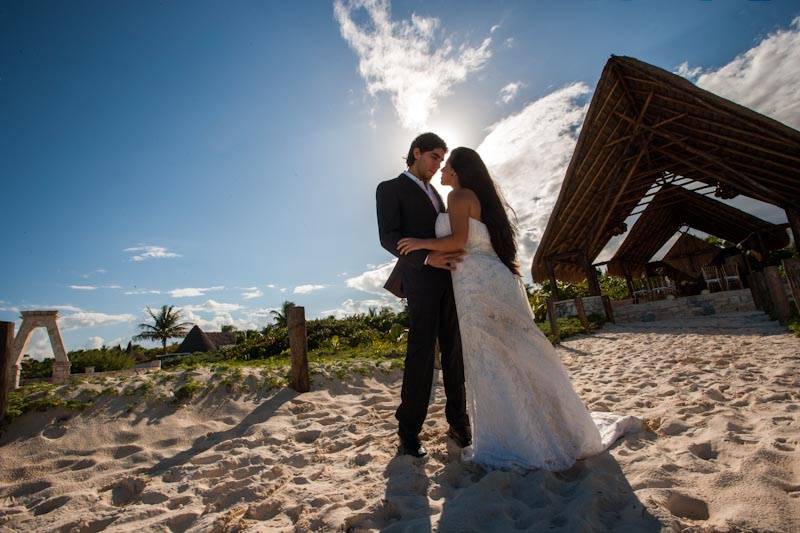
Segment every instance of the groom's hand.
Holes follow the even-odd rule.
[[[463,250],[462,251],[450,252],[445,252],[433,251],[429,253],[426,260],[426,265],[451,271],[457,270],[456,269],[457,264],[461,262],[465,253]]]

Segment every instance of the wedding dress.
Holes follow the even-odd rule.
[[[631,416],[618,416],[608,413],[590,413],[573,388],[566,370],[550,342],[535,324],[522,280],[511,272],[494,253],[487,227],[479,221],[470,217],[466,256],[451,275],[462,341],[468,409],[472,427],[473,444],[463,450],[463,458],[491,468],[564,470],[572,466],[576,460],[600,453],[626,432],[638,427],[641,421]],[[441,212],[436,221],[436,236],[441,237],[451,234],[449,215]]]

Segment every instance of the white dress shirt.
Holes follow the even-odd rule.
[[[441,211],[439,202],[435,194],[432,189],[432,185],[424,182],[411,173],[411,172],[407,170],[402,173],[404,174],[418,184],[428,196],[437,212]],[[424,261],[424,265],[428,265],[428,259],[430,254],[428,254]]]

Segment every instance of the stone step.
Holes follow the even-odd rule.
[[[720,331],[733,330],[751,330],[755,332],[762,332],[771,334],[786,332],[785,328],[776,321],[772,321],[765,313],[758,311],[743,312],[714,315],[690,317],[683,317],[646,322],[630,322],[622,323],[616,326],[623,329],[652,330],[674,329],[699,330],[716,330]]]

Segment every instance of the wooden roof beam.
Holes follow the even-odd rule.
[[[756,191],[758,196],[753,197],[781,207],[785,207],[783,201],[776,201],[773,197],[773,192],[747,176],[729,166],[724,162],[713,155],[699,151],[688,145],[679,141],[677,144],[685,150],[706,160],[736,176],[746,183]],[[653,134],[665,137],[670,140],[675,140],[672,136],[662,130],[653,130]]]

